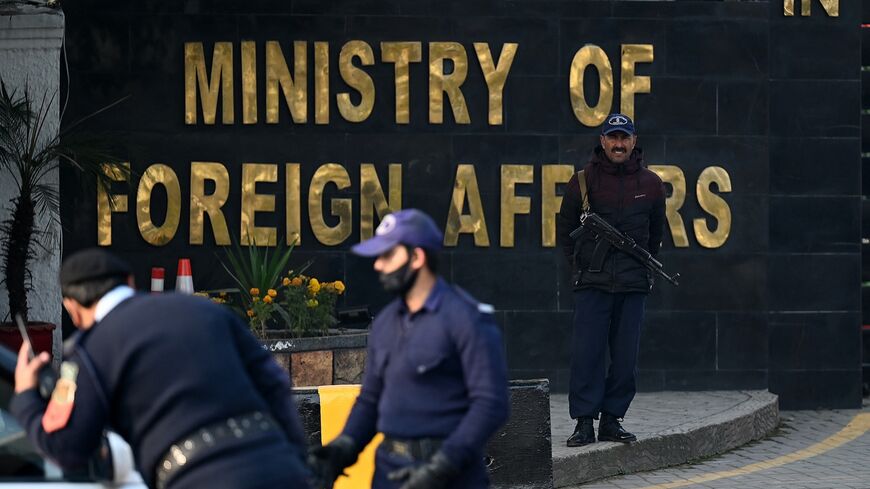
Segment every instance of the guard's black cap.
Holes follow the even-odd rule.
[[[127,263],[104,249],[96,248],[89,248],[74,253],[65,259],[60,269],[60,283],[62,287],[97,279],[116,276],[126,277],[132,274],[132,270]]]

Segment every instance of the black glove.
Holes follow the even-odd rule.
[[[356,462],[359,451],[353,439],[345,435],[341,435],[325,446],[310,449],[308,455],[308,464],[314,476],[314,487],[331,489],[338,476],[345,475],[343,470]]]
[[[439,451],[425,464],[416,467],[412,466],[402,468],[394,471],[388,474],[388,478],[393,481],[404,481],[400,489],[439,489],[446,488],[452,479],[459,475],[459,471],[447,458],[443,453]]]

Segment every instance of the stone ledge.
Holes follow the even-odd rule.
[[[673,426],[650,433],[639,433],[637,442],[626,445],[615,443],[597,443],[572,450],[577,451],[568,455],[560,448],[558,454],[554,452],[553,469],[555,487],[571,486],[611,476],[652,470],[677,465],[718,454],[764,437],[771,433],[779,424],[778,396],[765,391],[739,391],[742,398],[726,409],[712,413],[708,412],[692,417],[674,413],[676,420]],[[566,440],[554,438],[554,442],[562,446]]]
[[[0,49],[57,49],[61,46],[64,36],[65,17],[62,11],[49,8],[28,7],[20,6],[13,9],[0,10]]]
[[[261,340],[261,343],[266,350],[275,353],[280,353],[310,351],[331,349],[364,348],[367,346],[368,331],[363,333],[335,335],[320,337],[280,339]]]

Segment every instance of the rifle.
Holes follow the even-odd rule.
[[[607,252],[611,246],[627,254],[638,261],[650,271],[676,286],[680,285],[677,281],[681,274],[668,275],[663,268],[663,264],[635,242],[635,240],[616,229],[600,216],[592,212],[584,212],[580,218],[580,226],[569,234],[575,242],[584,232],[593,232],[599,239],[593,254],[590,272],[600,272]]]

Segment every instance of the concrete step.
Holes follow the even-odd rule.
[[[598,442],[579,448],[568,448],[565,441],[572,434],[575,423],[568,414],[567,394],[552,393],[550,398],[553,448],[553,475],[555,487],[567,487],[611,476],[651,470],[676,465],[722,453],[768,435],[779,425],[778,396],[765,391],[706,391],[702,392],[662,392],[638,394],[627,414],[622,426],[638,436],[637,442],[629,444]]]

